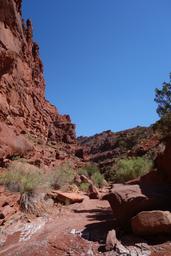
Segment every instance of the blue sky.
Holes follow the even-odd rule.
[[[24,18],[31,18],[33,22],[34,34],[35,40],[39,43],[41,56],[44,65],[46,84],[46,96],[58,109],[61,114],[70,114],[72,120],[77,126],[77,135],[92,135],[101,131],[110,129],[114,131],[118,131],[140,125],[148,126],[158,119],[156,112],[156,106],[154,102],[154,89],[161,86],[164,81],[168,81],[168,76],[171,69],[171,0],[165,0],[65,0],[24,0],[23,7]]]

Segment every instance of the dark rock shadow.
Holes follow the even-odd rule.
[[[98,251],[102,253],[106,251],[105,247],[105,243],[108,231],[115,229],[117,236],[117,237],[123,245],[127,247],[131,246],[137,248],[138,243],[141,248],[141,244],[146,244],[148,248],[148,246],[161,244],[171,240],[171,236],[165,235],[142,237],[134,235],[128,228],[122,229],[118,226],[116,221],[114,220],[112,212],[110,208],[105,208],[107,209],[102,209],[80,210],[75,210],[76,213],[87,213],[87,218],[88,218],[93,222],[85,226],[85,228],[82,233],[82,237],[88,241],[97,242],[99,245]]]
[[[108,231],[116,227],[111,208],[110,207],[105,209],[101,209],[81,210],[75,210],[76,213],[87,213],[87,216],[86,216],[92,223],[85,226],[85,228],[82,233],[82,237],[87,240],[95,242],[97,242],[100,244],[104,244],[105,242]]]
[[[83,210],[74,210],[74,212],[79,214],[83,213],[87,213],[87,216],[86,216],[89,220],[94,221],[92,220],[97,221],[106,221],[113,220],[113,216],[111,208],[109,207],[110,208],[102,209],[101,208],[99,209]]]

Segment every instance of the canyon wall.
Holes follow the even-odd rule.
[[[46,143],[60,144],[69,148],[76,144],[75,125],[71,123],[69,115],[60,115],[55,107],[45,99],[45,83],[43,73],[43,65],[39,55],[39,47],[37,43],[33,42],[33,31],[32,24],[29,19],[26,23],[22,18],[22,13],[21,8],[22,4],[22,0],[0,0],[0,134],[0,138],[4,137],[2,131],[7,132],[6,137],[13,132],[17,136],[28,134],[41,138]],[[3,144],[1,140],[0,152],[4,152],[3,145],[8,147],[9,142],[3,140]],[[8,153],[0,154],[0,158],[4,158],[7,157]],[[70,154],[72,150],[68,150],[69,154]]]

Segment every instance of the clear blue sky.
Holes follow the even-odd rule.
[[[154,89],[161,86],[163,81],[168,81],[168,75],[171,70],[171,0],[66,0],[24,0],[23,9],[24,18],[31,18],[33,22],[35,40],[39,43],[41,56],[44,64],[46,84],[46,96],[58,109],[61,114],[70,114],[72,120],[77,126],[77,135],[91,135],[101,131],[110,129],[116,131],[125,129],[140,125],[149,125],[159,118],[155,111],[156,107],[154,100]]]

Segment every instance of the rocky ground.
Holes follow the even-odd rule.
[[[112,212],[109,203],[104,200],[90,199],[85,195],[83,202],[65,206],[59,205],[48,213],[47,212],[41,217],[35,218],[27,216],[25,219],[17,214],[13,216],[13,223],[8,223],[7,227],[1,227],[0,240],[1,244],[0,251],[0,255],[13,256],[25,256],[46,255],[48,256],[55,255],[59,256],[70,255],[86,256],[91,255],[130,255],[145,256],[149,255],[158,256],[171,255],[171,242],[167,242],[169,237],[153,237],[153,239],[138,237],[129,232],[125,232],[122,230],[118,230],[117,235],[124,247],[122,248],[120,244],[118,251],[113,250],[106,252],[105,247],[106,239],[108,231],[113,229],[115,225],[113,219]]]

